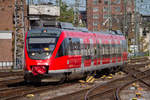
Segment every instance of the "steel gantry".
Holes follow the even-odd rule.
[[[24,17],[24,8],[25,0],[15,0],[15,7],[14,14],[15,30],[15,41],[14,56],[14,69],[22,69],[24,64],[24,49],[23,51],[24,45],[24,34],[25,30]]]

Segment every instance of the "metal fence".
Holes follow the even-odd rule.
[[[0,61],[0,70],[7,70],[8,69],[9,70],[13,68],[13,62],[11,61]]]
[[[22,61],[18,60],[17,59],[16,64],[19,66],[15,67],[14,64],[14,62],[12,61],[0,61],[0,71],[4,71],[5,69],[5,71],[9,70],[7,71],[12,70],[22,70],[23,68]]]

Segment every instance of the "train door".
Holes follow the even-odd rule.
[[[89,39],[84,39],[84,43],[83,41],[84,47],[84,65],[85,69],[86,67],[90,67],[91,65],[91,54],[90,43]]]
[[[98,63],[97,56],[98,55],[97,48],[97,40],[93,39],[90,39],[90,46],[91,54],[90,52],[91,60],[91,66],[97,66],[97,61]]]
[[[115,42],[115,50],[114,57],[117,64],[118,61],[118,43],[116,39]]]
[[[110,63],[110,44],[109,40],[103,40],[103,46],[102,44],[103,52],[103,61],[102,59],[103,64],[107,64]]]
[[[110,63],[112,63],[112,40],[109,40],[109,44],[110,46],[109,50],[110,58]]]
[[[63,69],[68,69],[67,62],[67,52],[68,52],[66,48],[68,48],[68,47],[67,43],[68,45],[67,39],[64,39],[62,43],[60,45],[55,58],[54,61],[55,62],[51,64],[54,64],[52,65],[56,67],[50,67],[50,69],[53,68],[52,70],[61,70],[61,69],[65,70]],[[54,69],[54,68],[55,68],[56,69]]]
[[[127,47],[126,40],[122,40],[122,55],[123,61],[127,60]]]
[[[99,52],[100,64],[102,64],[103,54],[103,47],[101,39],[99,39]]]
[[[94,66],[97,66],[99,61],[100,64],[100,59],[97,58],[99,58],[98,54],[99,55],[98,49],[99,47],[98,43],[99,45],[99,40],[93,40],[93,46],[94,52],[93,50],[94,56],[93,55]]]
[[[120,40],[120,59],[121,61],[119,62],[123,62],[123,49],[122,44],[123,46],[122,40]]]
[[[84,50],[84,46],[83,39],[80,39],[80,44],[81,56],[81,69],[83,73],[84,71],[84,54],[85,56]]]
[[[116,59],[115,50],[115,41],[116,40],[112,39],[111,44],[111,55],[112,63],[116,63]]]
[[[117,56],[118,62],[121,62],[121,55],[122,57],[121,52],[121,41],[120,40],[116,41],[118,42],[117,45]]]
[[[97,65],[100,65],[101,63],[101,59],[100,54],[102,53],[100,52],[101,48],[100,50],[101,46],[100,43],[101,45],[101,40],[99,38],[99,41],[98,39],[96,43],[97,47]]]

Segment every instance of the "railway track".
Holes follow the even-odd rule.
[[[128,65],[127,69],[123,72],[126,72],[128,75],[126,77],[117,79],[118,80],[114,80],[110,82],[100,85],[99,85],[95,87],[90,89],[86,89],[81,91],[78,91],[78,92],[63,96],[57,97],[49,100],[59,100],[61,97],[61,100],[65,100],[69,98],[71,100],[77,100],[78,97],[78,100],[114,100],[112,99],[116,100],[116,92],[117,88],[123,86],[123,85],[133,81],[133,80],[137,80],[135,78],[135,74],[138,77],[143,77],[141,78],[145,77],[142,75],[146,75],[146,71],[148,75],[150,70],[149,70],[142,72],[140,68],[144,67],[144,66],[149,64],[150,63],[148,60],[147,62],[135,64]],[[135,67],[136,65],[136,69]],[[145,62],[145,59],[144,60]],[[86,98],[83,98],[84,97]]]
[[[136,78],[134,80],[127,83],[118,88],[117,89],[115,94],[116,94],[116,98],[117,100],[121,100],[121,97],[120,94],[122,90],[124,90],[124,88],[128,87],[130,85],[136,82],[139,82],[147,86],[147,87],[150,90],[150,79],[149,78],[150,77],[150,73],[149,72],[150,72],[150,70],[148,70],[144,72],[141,72],[141,74],[144,74],[141,76],[137,74],[137,75],[134,75],[132,77]],[[147,82],[147,79],[149,82]],[[139,72],[140,73],[140,72]],[[146,79],[146,80],[145,79]]]
[[[13,76],[23,76],[23,74],[24,76],[23,71],[19,71],[17,72],[0,72],[0,78],[8,77]]]
[[[117,90],[119,86],[120,87],[124,85],[122,84],[126,84],[130,81],[136,80],[133,74],[138,73],[139,77],[141,77],[143,76],[145,72],[141,72],[140,68],[150,63],[149,61],[145,62],[146,64],[141,63],[138,61],[140,63],[133,64],[129,64],[125,72],[129,72],[127,71],[130,70],[130,73],[126,73],[129,75],[127,76],[116,80],[110,81],[112,82],[105,83],[101,85],[90,88],[86,88],[82,90],[76,91],[78,92],[73,92],[73,93],[61,96],[55,97],[49,100],[60,100],[58,99],[65,100],[90,100],[94,99],[95,100],[100,97],[102,99],[97,99],[100,100],[112,100],[112,96],[115,100],[116,96],[116,90],[118,91],[122,90]],[[77,83],[76,82],[70,83],[66,83],[59,85],[49,83],[38,85],[26,85],[28,84],[24,83],[23,78],[20,78],[20,80],[9,80],[4,82],[0,82],[0,100],[15,100],[19,98],[24,98],[26,95],[31,94],[39,94],[46,91],[55,90],[61,88],[67,87],[70,86],[74,86],[72,85]],[[137,68],[135,70],[135,64]],[[85,95],[86,93],[86,97]]]
[[[70,86],[74,84],[76,84],[76,82],[64,83],[65,84],[50,83],[33,84],[32,85],[30,84],[31,85],[24,83],[23,81],[19,83],[9,84],[10,85],[9,88],[6,88],[0,89],[0,100],[15,100],[20,98],[20,99],[24,97],[29,94],[31,94],[40,93],[44,91],[45,92],[51,90],[53,90],[65,87]]]

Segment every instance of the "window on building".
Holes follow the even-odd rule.
[[[103,17],[103,19],[106,19],[110,16],[108,14],[104,14]]]
[[[107,5],[108,5],[108,0],[104,0],[104,4]]]
[[[97,5],[99,2],[99,0],[93,0],[93,5]]]
[[[111,3],[114,4],[120,4],[120,0],[115,0]],[[129,0],[129,1],[130,1],[131,0]]]
[[[98,19],[99,17],[99,15],[98,14],[94,14],[93,17],[93,19]]]
[[[98,25],[98,21],[94,21],[93,24],[93,26],[97,26]]]
[[[109,8],[108,10],[108,7],[103,7],[103,12],[108,12]]]
[[[93,7],[93,12],[98,12],[99,9],[95,7],[94,9]]]
[[[97,32],[95,31],[98,31],[98,29],[99,28],[95,27],[94,26],[93,31]]]
[[[115,12],[120,12],[121,10],[121,8],[119,7],[114,7]]]

